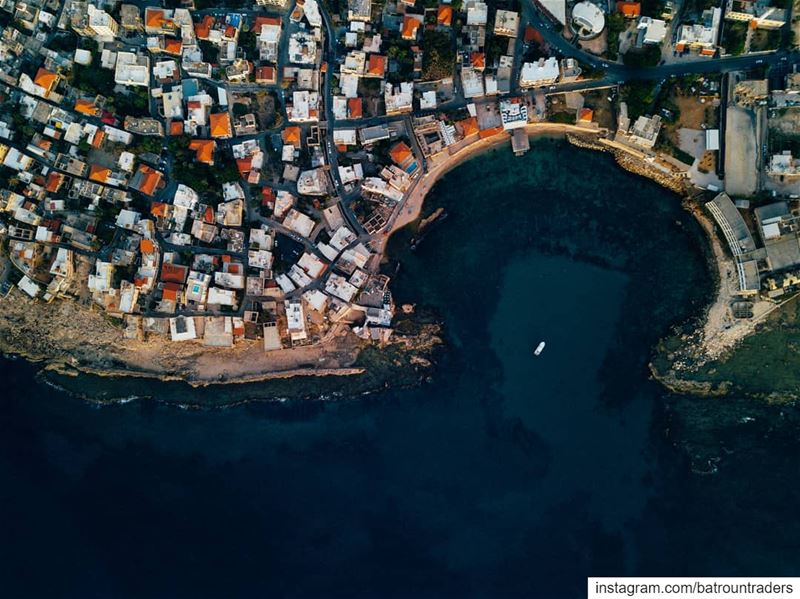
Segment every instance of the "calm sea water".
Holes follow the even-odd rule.
[[[797,574],[798,418],[793,408],[774,408],[734,399],[706,401],[668,396],[647,374],[652,344],[672,326],[698,313],[711,290],[699,230],[670,193],[615,168],[607,156],[580,151],[559,142],[539,141],[523,159],[503,149],[455,169],[430,195],[430,209],[442,205],[449,215],[411,252],[406,232],[395,237],[391,255],[401,263],[395,286],[398,299],[436,310],[445,324],[448,344],[429,383],[419,388],[327,401],[252,402],[227,409],[189,410],[178,408],[197,394],[181,386],[125,381],[111,393],[153,398],[99,408],[70,397],[36,378],[34,366],[3,360],[0,429],[0,593],[5,597],[509,596],[556,598],[583,596],[587,575]],[[215,388],[201,392],[207,403],[281,397],[287,388],[267,384],[233,389]],[[331,393],[339,382],[293,381],[307,393]],[[85,378],[70,385],[97,391],[98,382]],[[541,339],[548,344],[538,359],[531,351]],[[694,472],[714,467],[715,475]]]

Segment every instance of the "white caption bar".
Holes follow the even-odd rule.
[[[782,599],[787,598],[800,599],[800,578],[790,577],[701,577],[695,578],[685,577],[590,577],[588,581],[588,599],[625,599],[629,598],[650,599]]]

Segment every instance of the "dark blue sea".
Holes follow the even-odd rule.
[[[584,596],[587,575],[797,575],[800,563],[798,414],[793,406],[772,406],[741,398],[697,399],[670,395],[649,376],[648,364],[658,338],[698,317],[713,291],[702,233],[673,194],[617,168],[608,156],[576,149],[559,141],[539,140],[522,159],[503,148],[460,166],[434,188],[426,210],[443,207],[448,216],[428,230],[414,251],[409,247],[413,229],[393,237],[390,264],[397,301],[414,303],[443,322],[445,342],[428,381],[410,390],[392,386],[368,395],[348,381],[309,380],[201,390],[135,380],[60,379],[37,374],[37,367],[18,360],[0,361],[0,595],[4,597],[222,598],[239,597],[500,597],[571,598]],[[127,403],[98,406],[74,394],[130,399]],[[532,355],[540,339],[548,344],[540,357]]]

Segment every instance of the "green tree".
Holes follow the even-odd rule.
[[[422,47],[424,48],[422,78],[425,80],[437,80],[452,76],[455,62],[455,49],[453,41],[449,33],[441,32],[433,30],[426,30],[423,35],[423,42]]]

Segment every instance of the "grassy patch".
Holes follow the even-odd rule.
[[[664,139],[658,147],[658,149],[670,155],[684,163],[690,166],[694,163],[694,157],[690,154],[682,150],[671,142],[665,137]]]
[[[558,123],[571,124],[575,124],[576,120],[576,116],[574,112],[560,112],[550,115],[548,120],[552,122]]]
[[[661,46],[648,44],[639,50],[630,50],[623,56],[623,61],[626,66],[637,67],[657,66],[661,59]]]
[[[450,34],[433,30],[425,30],[423,37],[423,42],[422,46],[424,49],[422,75],[423,80],[430,81],[438,80],[448,77],[452,77],[455,63],[455,49],[453,41]]]
[[[613,13],[607,17],[607,28],[608,32],[607,37],[607,49],[608,57],[613,60],[616,60],[618,56],[619,46],[619,35],[626,29],[627,25],[625,17],[620,13]]]
[[[747,338],[728,356],[721,360],[708,363],[698,372],[690,375],[693,379],[713,382],[730,381],[737,387],[750,392],[797,392],[800,387],[800,304],[796,299],[789,302],[770,317],[764,328]]]
[[[781,40],[781,30],[766,30],[760,29],[754,31],[752,36],[750,50],[754,52],[774,50],[779,48]]]
[[[725,21],[723,28],[722,45],[729,54],[734,55],[741,55],[744,51],[747,32],[747,24],[738,22]]]
[[[633,81],[621,87],[621,95],[627,105],[629,118],[633,121],[640,116],[646,114],[650,106],[655,101],[655,85],[653,82],[641,81]]]

